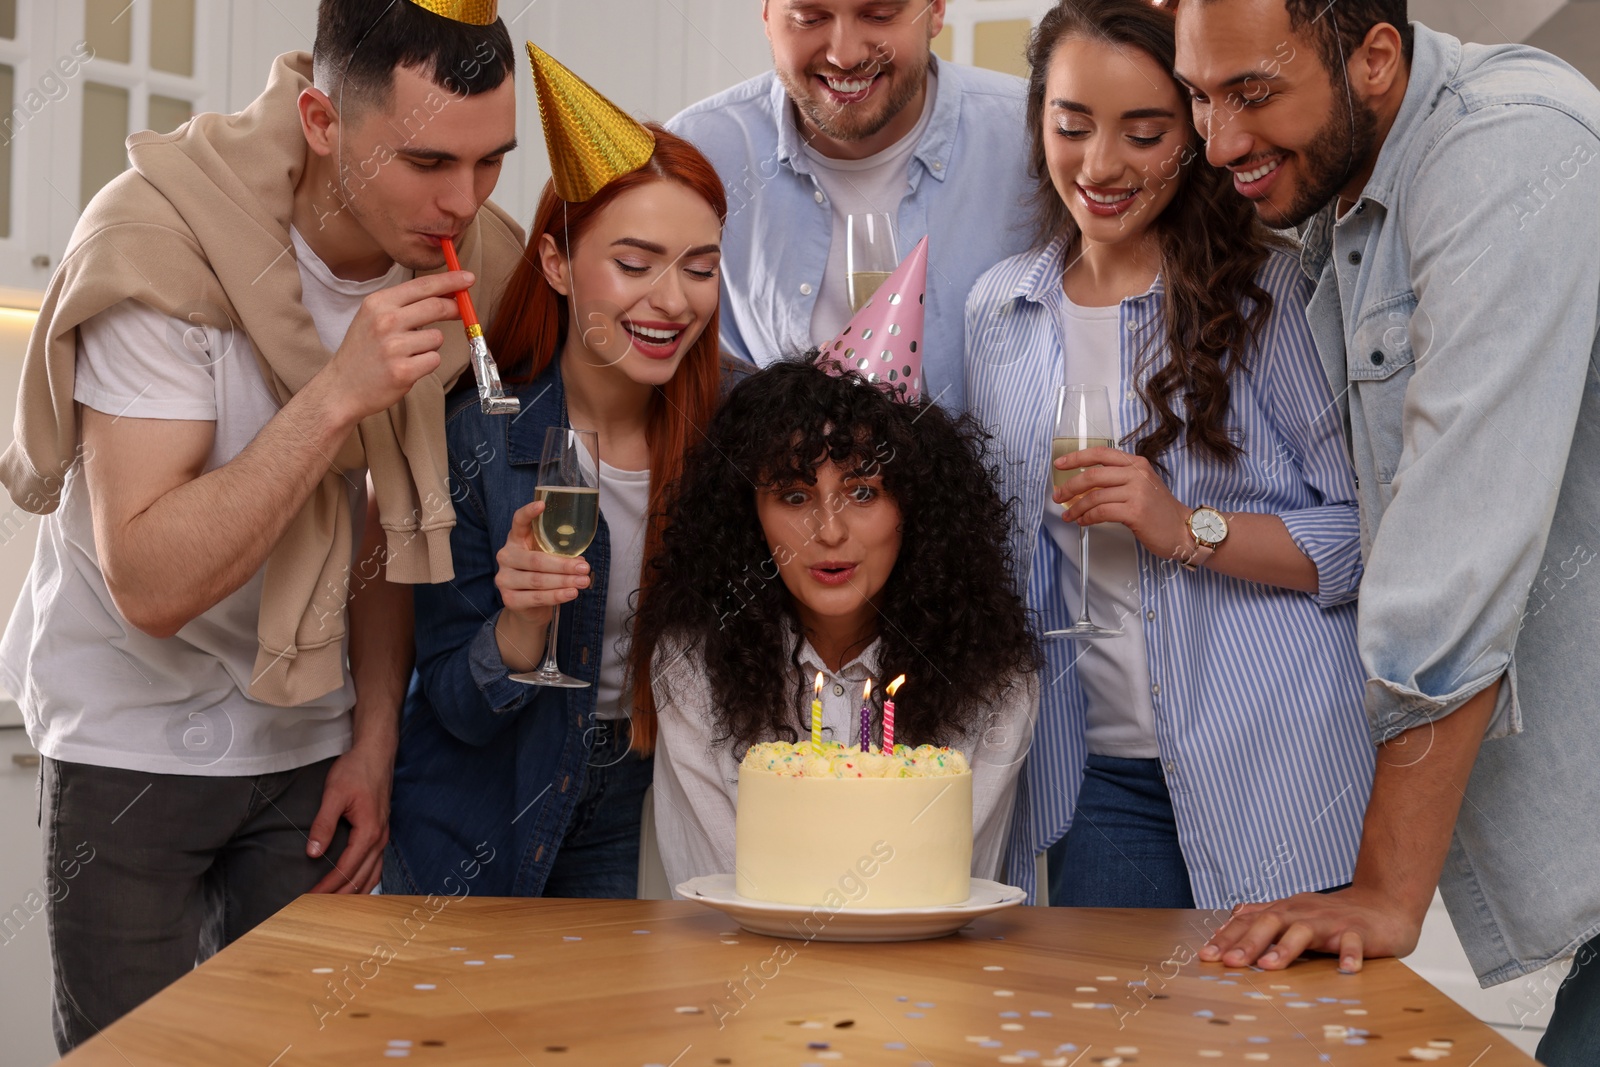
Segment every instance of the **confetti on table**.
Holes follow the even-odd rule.
[[[1344,1014],[1355,1016],[1364,1016],[1368,1014],[1367,1009],[1355,1008],[1345,1009]]]
[[[513,954],[505,953],[500,954],[495,954],[493,958],[499,960],[507,960],[515,958]]]
[[[737,939],[722,939],[720,943],[727,945],[736,945],[740,943]]]
[[[1021,1031],[1025,1029],[1024,1024],[1008,1022],[1000,1025],[1000,1029],[1004,1031]]]
[[[903,1042],[886,1042],[883,1047],[887,1050],[903,1050],[908,1046]]]
[[[404,1058],[410,1055],[409,1049],[399,1048],[391,1048],[384,1051],[384,1056],[391,1058]]]
[[[486,961],[474,959],[464,960],[464,965],[471,966],[483,966]]]
[[[398,1039],[392,1039],[388,1042],[388,1046],[392,1048],[410,1048],[413,1044],[412,1040]]]
[[[1444,1039],[1437,1039],[1428,1041],[1428,1047],[1434,1049],[1442,1049],[1447,1050],[1453,1048],[1454,1040]]]
[[[1278,984],[1271,984],[1268,988],[1273,990],[1284,991],[1289,991],[1292,987],[1288,985]]]
[[[1198,1049],[1197,1054],[1203,1058],[1219,1058],[1223,1055],[1222,1051],[1213,1049]]]
[[[1098,1061],[1101,1067],[1121,1067],[1123,1060],[1120,1056],[1111,1056]]]
[[[917,1002],[915,1006],[921,1009],[931,1009],[936,1007],[935,1002]]]
[[[679,1006],[674,1009],[676,1013],[683,1014],[702,1014],[704,1010],[699,1007],[692,1005],[686,1005],[684,1006]]]
[[[574,942],[583,940],[582,936],[564,935],[562,940],[570,942]]]
[[[1116,976],[1111,976],[1103,975],[1101,976],[1097,976],[1096,980],[1102,982],[1109,983],[1113,983],[1117,981]]]
[[[646,935],[651,933],[651,931],[647,929],[636,929],[632,931],[632,934],[637,935]]]
[[[1011,1054],[1003,1055],[997,1058],[999,1063],[1008,1064],[1021,1064],[1027,1061],[1019,1055]]]
[[[1235,1014],[1233,1018],[1238,1021],[1257,1021],[1257,1016],[1250,1014]]]
[[[1262,1052],[1253,1052],[1244,1054],[1244,1059],[1251,1061],[1266,1061],[1270,1059],[1270,1054]]]
[[[1020,1012],[1012,1010],[999,1012],[999,1017],[1003,1019],[1017,1019],[1021,1017]]]
[[[316,974],[329,974],[334,973],[334,969],[330,967],[317,967],[311,969],[311,973]]]
[[[998,997],[1010,997],[1014,996],[1014,992],[1009,990],[997,989],[992,994]]]
[[[993,972],[1003,971],[1005,968],[999,965],[985,965],[982,970]]]
[[[966,1041],[972,1043],[981,1044],[992,1039],[985,1035],[966,1035]]]
[[[1099,987],[1092,986],[1078,986],[1075,991],[1080,992],[1097,992]]]
[[[1045,1010],[1033,1010],[1029,1012],[1030,1017],[1041,1018],[1048,1018],[1052,1017],[1052,1013]]]
[[[433,983],[417,983],[412,987],[417,990],[421,990],[425,991],[437,989],[437,985]]]
[[[1443,1059],[1451,1055],[1449,1051],[1441,1049],[1426,1047],[1414,1047],[1409,1050],[1409,1054],[1413,1059],[1423,1061],[1434,1061]]]
[[[1071,1006],[1075,1009],[1094,1009],[1097,1005],[1093,1002],[1073,1002]]]
[[[1114,1053],[1121,1056],[1130,1056],[1137,1055],[1139,1051],[1138,1047],[1130,1046],[1120,1046],[1113,1049]]]
[[[467,950],[463,947],[457,946],[450,946],[449,950],[453,952],[463,952]]]

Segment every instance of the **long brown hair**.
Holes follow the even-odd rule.
[[[547,181],[537,209],[524,256],[499,302],[500,311],[488,332],[489,345],[508,381],[520,383],[536,379],[562,351],[568,327],[568,299],[552,289],[537,263],[541,238],[549,233],[563,249],[581,240],[597,213],[625,192],[654,181],[673,181],[695,191],[713,208],[720,222],[726,222],[727,206],[723,185],[714,168],[693,145],[656,124],[649,124],[656,141],[653,156],[643,167],[613,180],[588,201],[571,204],[560,199]],[[650,559],[661,546],[670,493],[681,476],[685,454],[702,436],[719,400],[718,315],[715,311],[670,380],[656,389],[648,416],[647,433],[651,473],[643,558]],[[647,666],[640,671],[630,659],[633,747],[645,755],[653,751],[656,727]],[[648,573],[640,573],[639,603],[649,595]]]
[[[1141,356],[1142,368],[1156,361],[1164,346],[1171,356],[1154,369],[1140,389],[1148,413],[1136,433],[1136,452],[1154,464],[1187,434],[1187,445],[1230,464],[1242,451],[1225,429],[1232,373],[1246,366],[1246,351],[1256,342],[1272,310],[1272,296],[1254,280],[1273,248],[1290,244],[1266,229],[1223,171],[1205,164],[1201,137],[1186,116],[1188,139],[1176,174],[1153,176],[1153,181],[1180,181],[1175,197],[1151,228],[1160,248],[1165,289],[1165,337],[1147,337]],[[1047,77],[1052,57],[1063,40],[1074,36],[1144,52],[1170,73],[1175,65],[1174,13],[1144,0],[1063,0],[1043,17],[1030,39],[1027,109],[1036,234],[1041,247],[1064,235],[1075,243],[1079,231],[1052,180],[1046,160],[1043,122]],[[1173,85],[1187,101],[1185,90],[1174,79]]]

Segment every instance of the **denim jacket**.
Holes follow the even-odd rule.
[[[1317,286],[1308,312],[1325,370],[1344,405],[1359,484],[1365,574],[1360,590],[1358,631],[1371,732],[1379,742],[1444,716],[1504,676],[1494,720],[1465,794],[1440,888],[1476,974],[1486,986],[1533,971],[1600,933],[1600,765],[1600,654],[1600,389],[1600,92],[1567,64],[1529,47],[1468,45],[1418,24],[1408,91],[1358,204],[1337,221],[1330,206],[1308,226],[1302,266]]]
[[[812,171],[782,83],[770,71],[687,108],[666,125],[695,144],[717,169],[727,189],[729,212],[723,234],[721,340],[726,351],[762,366],[805,350],[824,339],[811,337],[811,320],[828,257],[833,223],[832,208]],[[1027,145],[1023,81],[1012,76],[934,59],[939,81],[933,112],[911,159],[907,190],[895,218],[897,242],[903,256],[925,235],[930,238],[923,392],[950,410],[964,410],[963,312],[966,295],[982,271],[1029,246],[1024,201],[1031,189],[1026,176]]]
[[[406,703],[393,785],[391,832],[383,878],[384,892],[537,896],[544,886],[586,778],[593,727],[609,564],[609,537],[604,515],[585,558],[591,566],[591,585],[561,609],[556,653],[562,670],[591,684],[580,689],[529,686],[510,680],[493,635],[501,604],[494,581],[497,552],[507,539],[515,510],[533,500],[545,429],[569,424],[556,359],[540,377],[515,389],[523,410],[515,417],[484,415],[473,389],[459,389],[450,397],[446,429],[456,523],[450,539],[456,577],[448,583],[415,587],[417,667]]]

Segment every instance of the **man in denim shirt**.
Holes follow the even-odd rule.
[[[964,408],[963,313],[967,293],[983,270],[1028,246],[1023,207],[1027,158],[1022,81],[1012,76],[937,61],[929,45],[943,24],[945,0],[765,0],[761,11],[777,68],[692,106],[666,124],[697,145],[718,170],[728,190],[729,214],[723,236],[721,339],[725,350],[761,366],[805,350],[842,330],[851,314],[846,287],[846,216],[876,211],[893,217],[898,256],[905,257],[923,236],[930,237],[923,394],[956,411]]]
[[[1306,949],[1340,953],[1345,970],[1366,957],[1410,952],[1437,882],[1481,982],[1507,982],[1575,953],[1579,965],[1559,994],[1539,1056],[1546,1064],[1600,1063],[1600,825],[1596,818],[1600,753],[1600,654],[1600,539],[1600,346],[1600,92],[1560,60],[1524,46],[1478,47],[1407,22],[1405,0],[1186,0],[1179,9],[1178,74],[1189,87],[1208,153],[1271,226],[1305,225],[1302,265],[1318,286],[1308,311],[1347,426],[1360,485],[1366,569],[1358,618],[1369,716],[1380,756],[1352,887],[1248,908],[1213,938],[1201,958],[1280,969]],[[1523,1005],[1531,1021],[1545,1001]]]

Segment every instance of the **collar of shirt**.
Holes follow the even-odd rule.
[[[1064,301],[1062,278],[1066,268],[1066,256],[1071,237],[1063,233],[1050,242],[1020,279],[1011,294],[1011,298],[1026,300],[1043,305],[1053,312],[1058,312]],[[1164,276],[1158,273],[1151,287],[1144,293],[1127,298],[1138,306],[1153,300],[1159,300],[1164,292]]]
[[[847,682],[861,683],[869,677],[876,677],[881,638],[877,638],[836,672],[825,664],[808,639],[801,639],[797,660],[806,678],[812,678],[819,670],[824,676],[825,681],[840,684]]]
[[[948,171],[960,109],[962,90],[956,79],[941,79],[934,100],[933,113],[911,157],[921,162],[928,173],[942,182]],[[771,105],[777,124],[777,158],[796,174],[811,175],[810,161],[806,157],[798,121],[781,79],[774,78],[771,89]],[[930,76],[938,76],[938,57],[930,56]]]

